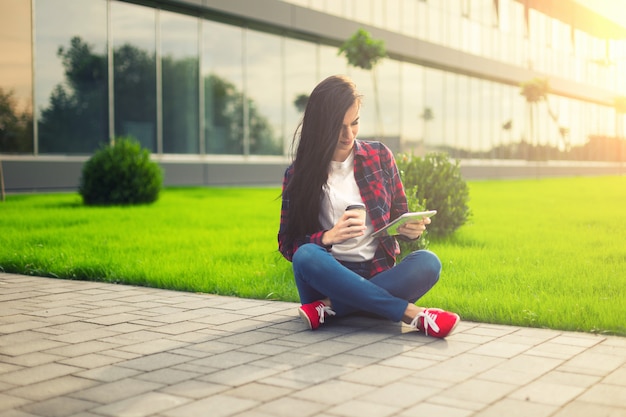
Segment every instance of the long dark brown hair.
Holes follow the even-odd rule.
[[[360,105],[362,96],[357,92],[355,84],[346,76],[330,76],[316,86],[309,97],[302,120],[294,135],[292,149],[297,146],[294,162],[294,172],[284,192],[289,198],[289,215],[286,236],[288,243],[302,237],[320,230],[319,213],[325,185],[328,179],[329,168],[341,131],[346,112],[355,102]]]

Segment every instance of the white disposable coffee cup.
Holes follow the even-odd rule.
[[[366,213],[366,208],[364,204],[358,203],[357,204],[353,204],[346,207],[346,212],[350,211],[358,215],[358,217],[365,225]]]

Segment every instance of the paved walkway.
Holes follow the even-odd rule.
[[[259,417],[353,416],[357,417],[410,416],[474,416],[575,417],[626,416],[626,338],[463,322],[447,340],[436,340],[409,330],[408,326],[362,317],[335,320],[314,332],[306,330],[297,315],[295,303],[250,300],[102,283],[59,280],[0,273],[0,417],[62,416]]]

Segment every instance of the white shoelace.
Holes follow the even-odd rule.
[[[413,320],[410,325],[411,326],[419,330],[419,326],[418,325],[420,316],[423,318],[423,323],[424,333],[428,336],[428,329],[431,328],[436,334],[440,329],[436,322],[437,314],[429,311],[430,310],[425,310],[419,313]]]
[[[324,322],[325,314],[332,315],[336,315],[336,314],[331,308],[331,307],[321,304],[316,307],[319,317],[319,322],[323,324]]]

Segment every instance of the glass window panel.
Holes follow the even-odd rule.
[[[444,102],[443,101],[443,71],[427,68],[424,71],[425,76],[424,83],[424,106],[420,113],[424,128],[424,140],[426,151],[440,151],[444,143],[443,138]]]
[[[572,123],[571,106],[571,99],[558,96],[560,117],[559,136],[559,143],[558,147],[559,153],[556,159],[566,159],[567,154],[570,150],[571,146],[570,143],[571,139],[570,139]]]
[[[199,102],[198,93],[199,85],[198,66],[198,18],[162,11],[160,15],[161,41],[163,138],[163,153],[199,153]]]
[[[481,132],[480,128],[481,108],[481,97],[479,86],[479,80],[470,76],[468,86],[469,87],[468,94],[468,118],[467,122],[468,128],[467,132],[468,146],[475,157],[479,157],[478,152],[480,149],[480,136]]]
[[[400,64],[397,60],[383,59],[375,68],[375,72],[378,97],[373,96],[370,105],[376,105],[375,99],[377,100],[380,112],[381,129],[377,137],[395,152],[400,152],[400,93],[401,89],[400,80]]]
[[[572,118],[571,121],[570,142],[572,147],[571,159],[578,160],[584,160],[583,147],[587,140],[585,116],[586,112],[582,102],[577,100],[571,100],[570,102]]]
[[[389,30],[395,32],[400,32],[402,27],[401,16],[402,0],[386,0],[383,4],[385,8],[385,27]]]
[[[386,27],[386,17],[387,19],[386,13],[385,6],[384,2],[372,0],[370,7],[371,7],[371,25],[378,27]]]
[[[420,114],[422,114],[424,106],[424,72],[423,67],[410,63],[403,63],[401,68],[402,74],[401,106],[402,118],[401,136],[404,150],[413,152],[418,155],[423,155],[423,123]]]
[[[402,0],[401,7],[402,7],[401,14],[401,27],[400,32],[406,35],[411,36],[416,36],[417,32],[416,13],[416,2],[413,0]]]
[[[359,137],[366,140],[379,140],[384,133],[382,114],[382,109],[379,113],[376,109],[381,107],[380,102],[380,95],[375,94],[373,72],[354,67],[348,67],[348,74],[356,84],[357,89],[363,96],[362,105],[360,110]],[[376,81],[381,82],[378,78]]]
[[[457,108],[458,112],[457,121],[457,134],[459,139],[458,146],[460,152],[459,156],[467,158],[472,157],[471,152],[471,116],[470,112],[472,104],[470,91],[470,77],[463,75],[458,75],[457,86],[457,98],[458,104]]]
[[[417,1],[416,15],[417,37],[420,39],[428,39],[429,27],[429,22],[430,18],[429,13],[429,7],[427,2]]]
[[[492,99],[491,83],[481,79],[476,79],[476,88],[477,88],[475,100],[476,119],[475,119],[477,130],[477,137],[476,148],[480,153],[480,158],[485,158],[488,150],[491,144],[491,127],[492,121],[490,111],[489,103]]]
[[[485,122],[489,127],[489,139],[486,145],[487,145],[488,157],[493,158],[496,156],[497,150],[501,143],[501,139],[502,111],[503,98],[501,84],[487,81],[486,83],[489,89],[489,94],[484,102],[484,105],[486,109],[484,116],[485,116]]]
[[[466,19],[462,17],[460,11],[450,11],[445,13],[442,29],[444,32],[444,39],[445,45],[454,49],[463,50],[464,37],[463,34],[463,23]]]
[[[457,138],[458,140],[456,126],[458,122],[457,107],[458,107],[457,92],[457,75],[447,71],[444,75],[444,112],[442,116],[443,118],[443,131],[444,135],[443,140],[443,145],[446,151],[453,157],[457,157]]]
[[[283,155],[283,131],[284,91],[281,37],[266,33],[250,30],[246,30],[246,95],[249,132],[249,153],[259,155]]]
[[[33,145],[32,82],[31,26],[30,3],[22,0],[5,0],[0,3],[0,51],[4,51],[0,56],[0,153],[32,153],[34,149]]]
[[[360,22],[368,24],[372,24],[371,12],[372,10],[371,0],[352,0],[352,5],[351,10],[352,14],[351,19]]]
[[[203,21],[203,32],[202,73],[204,85],[204,132],[206,153],[213,154],[243,154],[244,121],[243,78],[243,28],[210,21]]]
[[[525,145],[528,141],[527,126],[528,110],[526,100],[520,93],[520,87],[515,86],[510,88],[510,93],[512,97],[512,110],[511,114],[512,126],[511,130],[512,138],[511,136],[512,142],[518,145],[511,154],[512,158],[517,159],[521,159],[525,158]]]
[[[332,15],[341,16],[345,15],[345,10],[344,12],[345,7],[344,2],[341,0],[336,0],[332,1],[327,1],[325,5],[325,12]]]
[[[429,16],[429,20],[428,41],[439,44],[443,43],[442,29],[443,13],[439,8],[432,6],[428,9]]]
[[[108,114],[107,23],[107,2],[103,0],[94,0],[87,2],[77,2],[73,0],[60,0],[52,2],[45,0],[36,0],[34,4],[35,27],[35,100],[38,117],[38,132],[39,152],[44,153],[83,154],[93,153],[102,143],[107,143],[109,137]]]
[[[297,127],[301,121],[306,102],[310,93],[318,82],[317,75],[316,66],[317,45],[313,43],[292,39],[285,39],[285,93],[286,101],[285,110],[284,149],[289,150]],[[295,151],[295,146],[291,151]]]
[[[326,10],[325,9],[325,6],[326,0],[308,0],[308,7],[322,11]]]
[[[517,124],[513,116],[516,112],[516,110],[514,106],[517,92],[516,88],[506,85],[500,85],[501,91],[501,102],[495,104],[499,106],[499,119],[500,129],[498,138],[499,138],[495,153],[495,157],[501,159],[506,159],[515,158],[514,152],[515,142],[514,138]]]
[[[397,129],[398,122],[399,100],[398,84],[399,70],[398,62],[386,59],[378,64],[374,71],[353,67],[349,67],[347,71],[349,75],[355,83],[359,92],[364,96],[360,112],[360,124],[359,137],[368,140],[384,140],[383,137],[396,136],[396,139],[388,139],[399,143],[399,133]]]
[[[156,152],[157,125],[156,116],[156,46],[155,22],[156,18],[155,9],[119,2],[111,2],[111,35],[113,54],[115,136],[131,136],[138,140],[143,147],[148,149],[152,152]]]
[[[338,55],[338,48],[324,45],[320,45],[319,50],[319,74],[318,79],[320,81],[331,75],[344,74],[348,73],[348,68],[347,59],[342,55]]]

